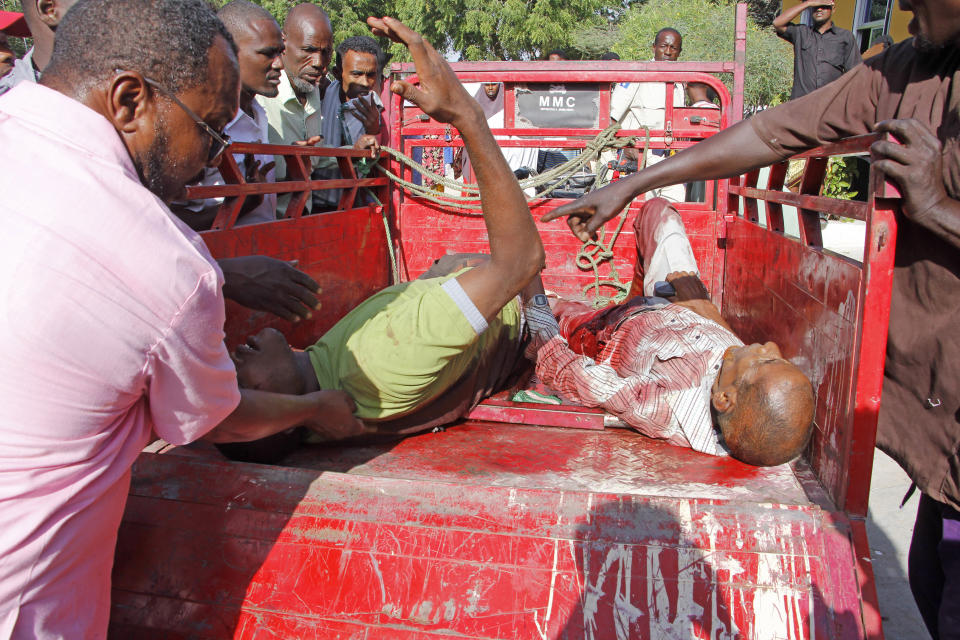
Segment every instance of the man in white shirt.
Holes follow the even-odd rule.
[[[279,93],[284,45],[279,25],[267,11],[247,0],[233,0],[219,10],[218,15],[232,36],[237,47],[241,86],[239,109],[236,116],[225,128],[224,133],[233,142],[268,143],[267,116],[262,107],[254,100],[255,96],[275,97]],[[210,229],[223,198],[171,204],[171,210],[196,231]],[[257,197],[248,197],[236,221],[236,226],[272,221],[276,219],[276,193]],[[272,156],[259,154],[254,157],[237,154],[235,158],[239,168],[248,182],[274,182],[274,161]],[[223,185],[225,181],[219,169],[207,167],[199,184],[203,186]]]
[[[663,129],[665,121],[666,88],[663,82],[641,82],[637,83],[620,83],[615,86],[611,96],[611,118],[621,123],[622,129],[641,129],[646,126],[652,129]],[[676,30],[670,27],[659,30],[653,44],[654,61],[676,61],[682,51],[682,35]],[[683,185],[675,185],[653,192],[651,196],[658,196],[674,202],[684,201],[685,190]],[[683,107],[685,103],[683,84],[675,83],[673,94],[674,107]],[[655,164],[667,155],[664,150],[656,149],[647,151],[645,160],[647,165]],[[635,149],[624,149],[623,158],[630,160],[639,160],[639,152]]]

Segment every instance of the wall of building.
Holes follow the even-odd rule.
[[[907,11],[902,11],[894,5],[890,22],[890,26],[889,33],[895,42],[899,42],[907,38],[911,37],[908,28],[909,21],[912,19],[912,13]]]

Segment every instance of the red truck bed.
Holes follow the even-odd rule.
[[[864,524],[881,380],[894,239],[893,200],[877,177],[868,203],[835,202],[818,196],[827,154],[867,149],[867,140],[810,153],[801,194],[782,192],[786,164],[773,166],[767,190],[757,188],[757,174],[708,185],[708,202],[679,204],[707,284],[731,324],[746,341],[775,339],[817,388],[816,433],[802,460],[766,470],[674,447],[625,429],[605,427],[602,413],[586,408],[517,404],[494,398],[456,426],[387,444],[305,447],[277,466],[228,462],[208,447],[156,448],[136,462],[114,568],[112,638],[301,638],[400,639],[641,638],[845,639],[882,637]],[[324,287],[324,309],[311,323],[296,325],[228,305],[228,342],[234,344],[261,326],[276,325],[299,347],[310,343],[362,298],[391,282],[391,248],[402,278],[415,277],[443,252],[485,249],[482,219],[411,197],[382,178],[366,179],[385,205],[354,206],[355,190],[346,189],[342,211],[232,229],[228,209],[206,240],[217,257],[261,253],[294,259]],[[627,80],[670,82],[714,79],[703,71],[737,70],[692,63],[682,69],[650,63],[618,63],[613,70],[588,63],[483,63],[457,67],[464,81],[505,80],[508,95],[531,81],[598,84]],[[546,287],[577,297],[594,278],[573,263],[580,245],[561,222],[540,226],[547,252]],[[867,238],[863,264],[821,250],[817,210],[866,220]],[[395,98],[390,104],[391,144],[398,149],[461,144],[440,124],[421,121]],[[597,126],[576,131],[525,132],[532,146],[579,146],[606,127],[610,92],[601,88]],[[613,251],[612,265],[628,281],[634,254],[630,222],[640,205],[635,202]],[[717,130],[679,125],[675,143],[663,130],[651,132],[654,148],[687,145]],[[783,234],[782,205],[800,208],[800,239]],[[298,190],[351,184],[304,181],[283,188]],[[350,156],[354,153],[286,148],[282,153]],[[532,203],[535,216],[560,204],[554,199]],[[220,188],[229,196],[257,190],[244,185]],[[719,85],[726,124],[730,95]],[[520,134],[509,118],[504,133]]]
[[[296,455],[285,468],[170,455],[149,455],[137,463],[114,573],[113,634],[128,637],[350,638],[851,638],[864,636],[849,522],[812,501],[804,486],[817,498],[817,481],[804,464],[762,470],[649,440],[623,429],[587,431],[467,421],[444,432],[419,435],[391,446],[313,448]]]

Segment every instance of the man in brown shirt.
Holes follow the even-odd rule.
[[[911,588],[933,638],[960,638],[960,353],[960,338],[956,318],[960,317],[960,69],[960,0],[900,0],[900,6],[915,13],[909,27],[914,38],[893,47],[812,94],[762,113],[656,165],[553,211],[545,220],[566,216],[575,235],[585,240],[636,196],[656,188],[692,180],[730,177],[778,161],[791,154],[846,137],[877,131],[889,132],[902,143],[876,142],[872,149],[875,165],[900,186],[903,198],[898,234],[883,398],[877,445],[897,460],[923,492],[910,555]]]

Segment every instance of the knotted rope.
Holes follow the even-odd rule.
[[[412,195],[464,215],[481,215],[480,210],[479,186],[474,183],[465,183],[434,173],[400,151],[384,145],[381,150],[412,170],[444,187],[444,192],[404,179],[381,165],[376,165],[380,171]],[[536,194],[527,197],[528,202],[541,199],[564,181],[598,158],[607,147],[617,149],[633,145],[635,137],[615,137],[621,126],[614,122],[588,143],[579,155],[543,173],[518,181],[522,190],[534,189]],[[646,129],[645,153],[649,145],[649,129]],[[448,190],[459,191],[459,195],[445,192]]]
[[[459,191],[460,195],[438,191],[402,178],[380,164],[373,165],[394,182],[402,187],[412,196],[431,202],[461,215],[483,215],[479,212],[480,202],[478,185],[474,183],[464,183],[436,174],[396,149],[384,146],[380,149],[405,166],[447,189]],[[628,208],[619,214],[617,226],[608,243],[605,229],[601,229],[597,239],[584,242],[575,259],[575,263],[580,270],[593,272],[594,282],[583,288],[584,297],[592,290],[594,294],[593,305],[597,308],[622,301],[628,295],[630,284],[622,281],[616,268],[611,261],[611,277],[601,278],[600,265],[613,259],[613,248],[625,224]],[[590,163],[598,159],[603,151],[609,148],[620,149],[634,144],[636,137],[616,137],[620,127],[619,123],[613,123],[589,142],[578,156],[552,168],[544,173],[519,181],[521,189],[535,189],[535,196],[526,196],[529,203],[542,198]],[[650,144],[650,129],[645,127],[645,137],[640,168],[645,167],[647,154]],[[399,277],[387,223],[385,219],[394,275]],[[616,289],[613,296],[606,296],[601,293],[603,287]]]

